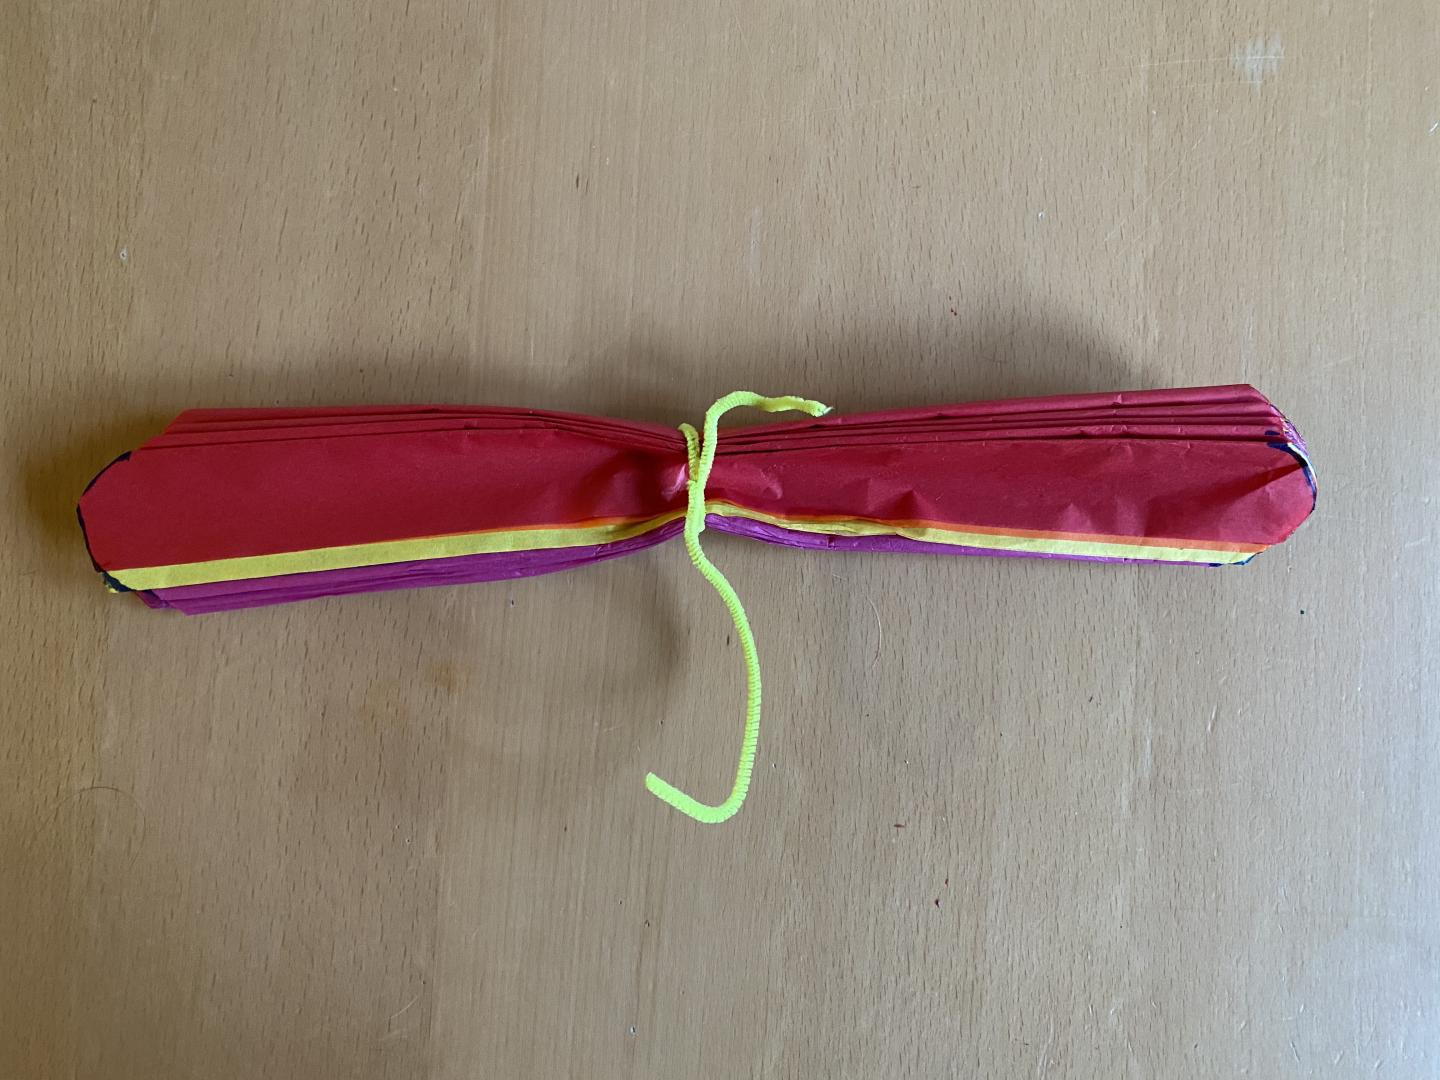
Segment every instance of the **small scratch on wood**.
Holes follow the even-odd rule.
[[[125,789],[109,784],[92,783],[75,789],[62,797],[40,825],[28,839],[24,841],[27,846],[39,839],[58,818],[67,806],[81,797],[96,792],[109,792],[120,796],[129,802],[133,808],[139,823],[139,835],[127,869],[133,866],[143,847],[148,833],[148,816],[144,807],[135,795]]]
[[[1054,1019],[1052,1015],[1050,1019],[1048,1036],[1038,1058],[1035,1074],[1037,1078],[1043,1077],[1048,1069],[1050,1058],[1050,1051],[1054,1041],[1055,1033]]]
[[[746,266],[747,274],[752,278],[756,277],[760,270],[760,261],[761,245],[763,237],[763,210],[759,206],[753,208],[750,216],[748,246],[746,256]]]
[[[1146,196],[1147,206],[1160,191],[1180,175],[1189,159],[1204,140],[1211,133],[1211,129],[1208,125],[1206,129],[1181,155],[1181,163],[1169,172],[1149,190]],[[1101,242],[1101,247],[1106,246],[1119,232],[1128,223],[1128,219],[1121,219],[1106,235]]]
[[[866,599],[870,606],[875,618],[877,629],[877,643],[870,667],[872,668],[879,662],[883,645],[883,626],[878,607],[872,598],[867,595]]]
[[[759,81],[761,69],[745,29],[744,23],[733,4],[726,3],[725,7],[735,28],[754,80]]]
[[[796,112],[784,117],[782,122],[791,123],[800,123],[816,117],[832,114],[850,114],[879,106],[906,101],[917,98],[927,98],[944,96],[964,89],[969,83],[959,83],[932,89],[924,87],[912,87],[886,96]]]
[[[1231,60],[1229,56],[1213,56],[1211,57],[1183,58],[1160,60],[1147,60],[1134,64],[1129,64],[1110,66],[1094,69],[1095,74],[1108,72],[1144,70],[1157,67],[1165,67],[1177,65],[1185,65],[1221,63]]]
[[[424,995],[423,988],[415,994],[410,1001],[386,1019],[385,1025],[388,1030],[394,1023],[398,1019],[411,1009]],[[401,1029],[389,1030],[379,1039],[381,1043],[406,1035],[409,1029]]]
[[[392,1023],[416,1004],[424,994],[423,990],[416,993],[411,1000],[387,1018],[386,1023],[388,1025]]]

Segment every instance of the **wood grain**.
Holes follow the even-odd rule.
[[[1201,5],[909,3],[334,3],[18,0],[0,37],[4,487],[0,611],[0,1077],[1431,1076],[1440,1068],[1436,440],[1440,395],[1440,12],[1427,3]],[[676,545],[547,580],[341,599],[187,621],[103,594],[83,554],[72,505],[92,473],[187,406],[433,401],[524,404],[680,422],[734,387],[818,397],[846,410],[991,396],[1246,380],[1273,396],[1307,433],[1323,482],[1320,510],[1295,539],[1239,572],[802,553],[716,538],[709,548],[747,597],[766,663],[768,715],[752,802],[725,828],[695,827],[646,795],[647,768],[707,795],[724,787],[740,733],[741,675],[722,609]]]

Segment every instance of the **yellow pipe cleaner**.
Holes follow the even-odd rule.
[[[766,397],[747,391],[737,391],[721,397],[705,413],[702,439],[690,424],[679,425],[686,442],[688,462],[687,504],[683,534],[685,546],[693,565],[718,593],[731,614],[744,659],[747,682],[747,695],[744,733],[734,785],[728,798],[718,806],[702,803],[650,772],[645,778],[648,790],[669,805],[697,821],[712,824],[724,822],[740,809],[748,793],[758,744],[761,708],[761,675],[758,655],[749,621],[737,593],[721,571],[712,564],[701,548],[700,535],[705,528],[706,507],[705,488],[714,462],[720,416],[737,407],[753,407],[768,412],[799,411],[818,418],[831,410],[820,402],[791,396]]]

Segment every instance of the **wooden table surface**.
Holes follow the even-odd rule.
[[[1,37],[4,575],[0,590],[0,1078],[463,1077],[1429,1077],[1440,1067],[1440,798],[1437,794],[1437,416],[1440,400],[1440,9],[1421,0],[1328,5],[878,2],[343,3],[19,0]],[[84,555],[72,506],[91,475],[188,406],[438,401],[522,404],[679,423],[735,387],[818,397],[848,411],[980,397],[1252,381],[1286,409],[1309,439],[1323,488],[1319,510],[1293,539],[1240,571],[796,552],[714,536],[708,546],[748,601],[766,665],[768,714],[751,802],[725,827],[697,827],[646,794],[647,769],[716,796],[734,767],[743,692],[724,611],[676,544],[549,579],[340,599],[187,620],[103,592]]]

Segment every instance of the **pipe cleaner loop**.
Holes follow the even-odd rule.
[[[748,618],[734,587],[701,550],[700,535],[705,528],[706,507],[705,488],[714,462],[720,416],[737,407],[753,407],[768,412],[797,411],[819,417],[830,411],[828,405],[796,397],[766,397],[740,390],[719,399],[705,413],[702,436],[689,424],[679,425],[686,442],[688,462],[687,505],[682,536],[692,564],[720,595],[731,615],[744,658],[747,686],[744,734],[733,788],[728,798],[717,806],[702,803],[652,773],[646,774],[646,787],[657,797],[698,822],[714,824],[727,820],[739,810],[748,793],[758,744],[762,695],[760,662]]]

